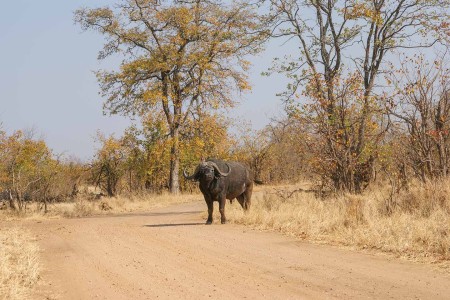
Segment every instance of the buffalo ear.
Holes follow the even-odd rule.
[[[191,175],[189,175],[186,171],[186,169],[183,170],[183,177],[188,180],[193,180],[195,181],[199,179],[199,173],[200,165],[198,165],[195,170],[193,174]]]
[[[200,181],[200,177],[199,174],[196,174],[191,180],[195,182],[196,182]]]

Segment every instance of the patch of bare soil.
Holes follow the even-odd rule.
[[[216,223],[210,226],[203,225],[203,217],[206,207],[204,203],[198,202],[164,208],[147,213],[118,216],[103,216],[78,219],[34,220],[25,221],[26,225],[36,236],[42,250],[44,270],[42,276],[42,283],[33,299],[263,299],[322,299],[326,298],[349,299],[448,299],[450,283],[449,275],[436,270],[432,266],[394,260],[389,258],[296,241],[291,238],[272,233],[254,231],[238,225],[221,225]]]

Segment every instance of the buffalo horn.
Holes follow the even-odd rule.
[[[183,175],[185,178],[186,179],[191,180],[195,179],[196,176],[198,172],[199,168],[198,165],[197,167],[192,175],[188,175],[185,168],[183,171]]]
[[[221,172],[218,166],[213,162],[209,162],[210,165],[214,167],[214,168],[220,175],[224,177],[228,176],[231,170],[231,167],[226,163],[224,164],[226,164],[228,168],[228,172],[226,173]]]

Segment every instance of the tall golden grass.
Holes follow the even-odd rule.
[[[291,197],[284,196],[272,188],[255,193],[251,210],[244,214],[238,205],[230,205],[228,211],[228,219],[233,222],[246,225],[265,230],[273,230],[303,239],[355,247],[365,249],[375,249],[414,259],[421,259],[450,262],[450,180],[442,181],[425,183],[415,182],[410,185],[408,190],[393,193],[388,185],[378,185],[361,195],[343,195],[325,199],[318,198],[312,193],[294,192]]]
[[[4,228],[0,230],[0,299],[8,300],[17,299],[28,299],[33,288],[39,278],[40,269],[39,256],[39,249],[36,243],[32,241],[31,234],[23,228]]]

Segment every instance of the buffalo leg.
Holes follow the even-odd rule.
[[[206,224],[208,225],[212,224],[213,220],[213,201],[206,199],[204,200],[206,201],[208,208],[208,220],[207,218]]]
[[[250,185],[242,194],[237,197],[237,199],[241,206],[244,210],[249,210],[251,205],[251,202],[252,188]]]
[[[241,206],[243,208],[244,208],[245,198],[244,193],[240,195],[236,197],[236,198]]]
[[[225,211],[225,207],[226,199],[225,197],[222,197],[219,202],[219,209],[221,216],[221,223],[224,224],[226,223]]]
[[[247,186],[247,188],[243,194],[244,194],[245,201],[244,202],[244,207],[243,205],[244,210],[249,210],[251,205],[251,200],[253,185],[251,184]]]

